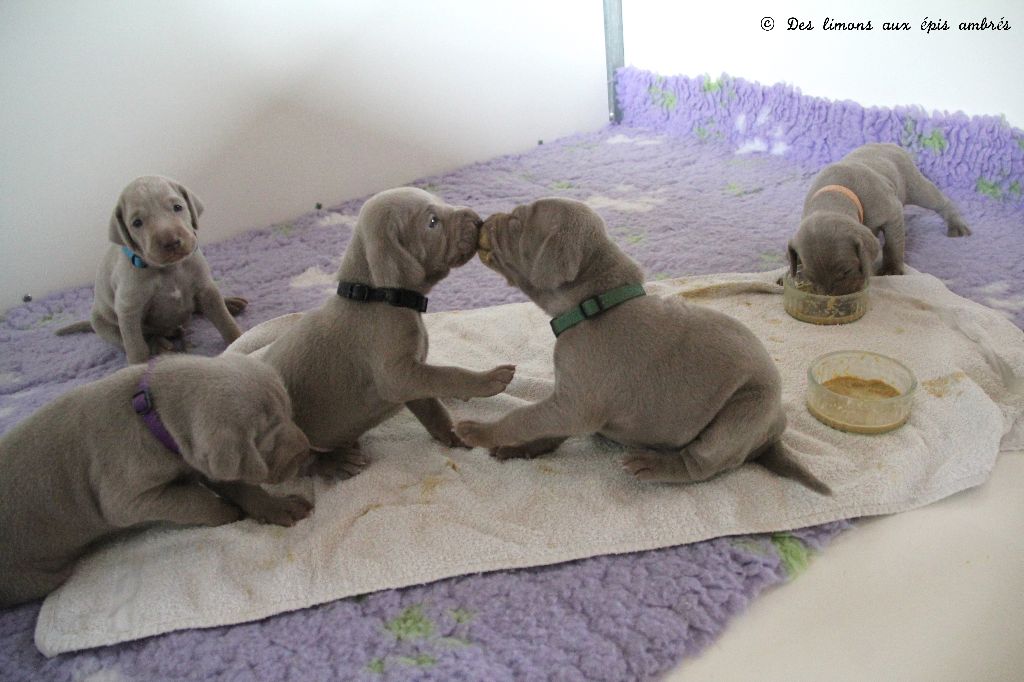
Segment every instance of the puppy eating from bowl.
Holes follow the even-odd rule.
[[[294,475],[308,457],[308,440],[291,419],[291,404],[280,379],[271,368],[238,354],[212,358],[177,355],[131,366],[61,396],[12,428],[0,441],[0,607],[41,597],[58,587],[70,575],[77,559],[102,540],[136,526],[162,522],[184,525],[219,526],[246,517],[288,527],[310,514],[313,505],[299,495],[276,496],[264,491],[259,484],[280,482]]]
[[[816,176],[806,196],[799,229],[788,245],[791,278],[805,280],[814,294],[835,296],[850,294],[864,289],[871,275],[902,275],[904,270],[905,230],[903,206],[910,204],[936,211],[946,221],[948,237],[967,236],[971,234],[952,201],[922,174],[907,151],[893,144],[867,144],[852,151],[838,162],[827,166]],[[876,273],[875,262],[881,251],[882,258]],[[884,246],[880,246],[879,235],[884,235]]]
[[[598,433],[629,448],[622,465],[641,482],[699,482],[755,459],[773,471],[796,479],[821,493],[829,490],[787,454],[778,441],[786,426],[779,373],[761,342],[737,320],[708,308],[644,294],[642,269],[608,238],[602,219],[582,202],[550,197],[489,217],[481,229],[479,259],[519,288],[552,318],[551,327],[557,338],[554,350],[554,390],[548,398],[511,412],[495,422],[460,421],[454,431],[468,445],[488,448],[496,459],[535,457],[555,449],[568,437]]]
[[[309,312],[265,349],[261,359],[281,373],[295,407],[295,418],[317,452],[309,472],[332,480],[353,476],[368,464],[357,439],[364,433],[407,406],[435,440],[453,447],[464,445],[452,432],[452,421],[440,398],[468,399],[495,395],[503,391],[513,377],[515,367],[507,364],[483,371],[427,364],[428,336],[421,316],[428,304],[426,294],[454,268],[465,264],[476,254],[480,217],[468,208],[450,205],[419,188],[397,188],[372,196],[361,208],[353,236],[340,265],[338,290],[319,308]]]

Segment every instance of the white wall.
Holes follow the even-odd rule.
[[[804,94],[842,100],[849,99],[869,106],[921,105],[929,110],[962,111],[972,115],[1004,115],[1013,126],[1024,127],[1024,88],[1021,81],[1021,68],[1024,63],[1024,3],[1019,0],[840,0],[732,1],[707,3],[622,0],[626,63],[666,75],[726,74],[765,84],[784,82],[799,87]],[[956,25],[963,21],[979,21],[985,16],[997,22],[1003,16],[1011,23],[1010,31],[960,32]],[[872,21],[873,31],[860,33],[822,30],[825,17],[848,21]],[[951,30],[927,34],[920,30],[922,20],[947,19]],[[813,31],[786,31],[787,17],[815,21]],[[881,24],[886,21],[908,21],[913,29],[905,32],[884,32]],[[761,18],[771,16],[776,24],[772,31],[761,30]]]
[[[0,4],[0,264],[0,309],[69,285],[88,283],[106,246],[106,225],[120,188],[136,175],[158,173],[176,177],[207,203],[201,233],[203,244],[294,216],[321,202],[328,205],[500,154],[528,149],[538,140],[598,129],[607,121],[602,7],[596,0],[297,1],[218,0],[3,0]]]

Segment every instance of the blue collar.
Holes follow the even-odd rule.
[[[127,246],[122,246],[122,251],[129,259],[133,267],[142,269],[148,267],[148,265],[140,256],[136,254]]]

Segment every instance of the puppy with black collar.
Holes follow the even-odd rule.
[[[295,419],[318,453],[309,472],[336,480],[356,474],[369,463],[359,447],[358,437],[406,406],[436,440],[451,447],[464,445],[453,433],[451,418],[439,398],[488,397],[502,392],[513,377],[515,367],[507,364],[483,371],[427,364],[428,337],[421,315],[427,308],[426,294],[454,268],[463,265],[476,254],[480,218],[469,208],[449,205],[429,193],[418,188],[400,188],[378,193],[362,205],[352,239],[340,265],[338,291],[319,308],[304,314],[264,348],[244,348],[275,368],[283,378],[295,408]]]

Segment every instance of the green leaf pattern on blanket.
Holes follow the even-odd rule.
[[[432,634],[434,628],[433,624],[423,613],[421,606],[417,605],[406,609],[397,617],[387,623],[385,628],[396,636],[397,640],[403,640],[427,637]]]
[[[981,194],[997,199],[1001,198],[1002,192],[998,183],[994,181],[984,178],[978,178],[976,185],[976,191]]]
[[[918,132],[916,120],[906,117],[901,138],[901,145],[911,150],[918,151],[925,149],[937,154],[943,153],[948,147],[948,141],[943,131],[935,128],[927,135]]]
[[[663,90],[661,86],[664,84],[664,78],[660,76],[648,90],[652,104],[660,107],[666,111],[670,111],[674,110],[678,102],[678,98],[676,94],[668,90]]]
[[[771,535],[771,540],[790,579],[801,573],[807,568],[810,558],[810,553],[807,547],[800,540],[788,533],[779,533]]]
[[[469,625],[476,615],[466,608],[449,609],[433,620],[425,613],[423,603],[406,607],[401,613],[384,624],[384,629],[394,635],[394,652],[370,659],[365,666],[366,671],[376,674],[383,674],[391,668],[412,667],[424,668],[434,666],[443,651],[475,645],[467,636]]]

